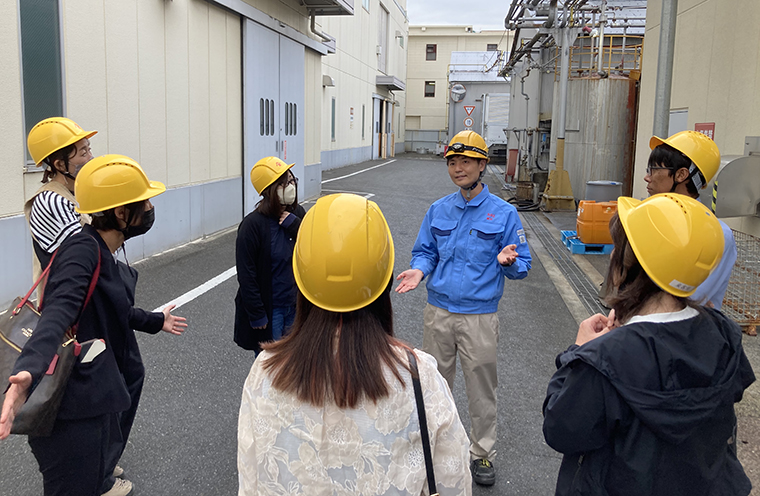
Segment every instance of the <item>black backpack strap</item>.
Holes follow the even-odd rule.
[[[421,434],[429,492],[430,496],[436,496],[438,493],[436,489],[436,485],[433,467],[432,456],[424,403],[418,368],[416,358],[413,351],[407,349],[417,409]]]

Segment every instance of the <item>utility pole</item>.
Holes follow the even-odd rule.
[[[654,135],[664,138],[669,135],[670,103],[671,99],[672,73],[674,56],[675,36],[678,7],[678,0],[662,0],[662,7],[657,71],[653,131]]]

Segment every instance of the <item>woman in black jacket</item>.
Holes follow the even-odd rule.
[[[296,288],[292,265],[293,250],[299,227],[305,211],[297,202],[297,180],[290,170],[294,164],[286,164],[277,157],[266,157],[255,164],[251,172],[251,182],[262,198],[256,209],[245,217],[239,226],[236,244],[236,263],[239,288],[235,300],[236,306],[234,340],[241,348],[260,352],[260,343],[279,339],[291,325],[295,316]]]
[[[0,440],[9,435],[15,416],[47,370],[68,328],[78,322],[76,339],[81,344],[95,339],[103,342],[81,351],[70,376],[51,436],[47,437],[29,437],[29,443],[43,477],[45,495],[68,495],[99,496],[103,494],[130,494],[133,484],[123,480],[114,481],[110,474],[113,470],[108,461],[113,426],[120,413],[128,410],[132,402],[125,374],[130,362],[131,342],[134,338],[133,328],[155,333],[162,330],[178,335],[184,328],[183,319],[170,314],[171,306],[156,314],[133,308],[113,255],[127,238],[144,234],[151,227],[154,210],[149,199],[165,191],[163,184],[149,180],[138,164],[126,156],[108,155],[91,160],[77,175],[76,190],[80,213],[93,213],[93,222],[65,241],[58,250],[51,266],[41,316],[37,326],[16,362],[0,415]],[[97,281],[90,300],[85,304],[89,286],[95,277]]]
[[[608,318],[598,314],[581,323],[575,344],[557,357],[557,371],[549,384],[544,406],[544,433],[547,444],[564,454],[556,486],[556,495],[654,496],[663,495],[718,495],[747,496],[752,487],[736,455],[736,418],[733,404],[741,400],[744,391],[755,379],[742,347],[742,333],[738,325],[714,309],[699,307],[687,299],[719,262],[723,249],[723,235],[719,222],[701,203],[687,196],[665,193],[641,201],[620,197],[617,214],[610,223],[614,245],[607,281],[613,291],[608,300],[613,309]]]

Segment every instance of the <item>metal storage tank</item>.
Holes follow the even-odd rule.
[[[624,195],[630,195],[632,188],[632,179],[636,124],[637,86],[633,79],[613,75],[605,78],[593,77],[569,79],[568,90],[564,166],[569,174],[574,195],[577,200],[586,199],[586,181],[603,180],[623,182],[622,190]],[[559,115],[559,85],[555,84],[553,115]],[[552,126],[551,140],[553,151],[556,146],[556,126]]]

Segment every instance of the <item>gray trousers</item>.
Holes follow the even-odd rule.
[[[456,369],[456,359],[458,354],[463,372],[471,422],[470,439],[470,447],[471,459],[486,458],[492,461],[496,454],[494,447],[496,440],[497,414],[496,394],[497,380],[497,357],[499,321],[497,313],[483,314],[458,314],[427,304],[424,311],[423,350],[433,356],[438,362],[438,369],[452,390]]]

